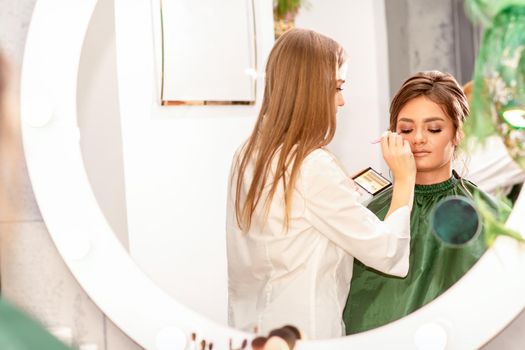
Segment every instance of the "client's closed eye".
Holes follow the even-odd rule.
[[[434,133],[438,133],[442,131],[442,129],[429,129],[429,132]]]
[[[400,133],[404,134],[408,134],[413,131],[412,130],[412,129],[400,129]]]

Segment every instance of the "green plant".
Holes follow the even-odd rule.
[[[302,4],[304,4],[305,0],[274,0],[274,12],[275,16],[279,19],[283,19],[289,17],[294,17],[297,13]]]

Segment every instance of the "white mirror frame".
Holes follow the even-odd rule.
[[[194,312],[170,297],[141,272],[114,235],[96,201],[87,177],[80,148],[76,114],[77,77],[82,45],[97,0],[41,0],[36,3],[27,39],[22,75],[21,94],[22,129],[27,164],[36,199],[51,236],[70,270],[88,294],[110,319],[138,343],[148,349],[162,349],[165,340],[181,345],[188,341],[191,332],[197,332],[198,336],[214,343],[214,349],[227,349],[230,338],[238,347],[243,339],[250,339],[253,335],[217,324]],[[388,344],[390,348],[413,349],[431,343],[438,348],[479,348],[505,327],[525,307],[525,249],[512,240],[502,237],[497,239],[494,245],[462,279],[436,300],[408,316],[381,328],[353,336],[323,341],[307,341],[299,343],[297,349],[322,349],[381,348]],[[506,225],[525,234],[525,226],[522,219],[525,214],[525,196],[522,192]],[[127,0],[126,6],[140,6],[145,0]]]

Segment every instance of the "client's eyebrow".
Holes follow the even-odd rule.
[[[426,118],[422,121],[425,122],[442,121],[444,121],[445,120],[441,117],[433,116]],[[414,123],[414,120],[409,118],[403,117],[401,118],[399,118],[398,121],[402,121],[412,123]]]

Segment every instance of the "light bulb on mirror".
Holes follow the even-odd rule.
[[[460,247],[465,245],[477,238],[482,229],[481,218],[472,200],[461,196],[448,196],[439,201],[433,209],[430,218],[432,232],[437,239],[446,245],[452,247]]]
[[[493,119],[494,124],[497,134],[501,137],[510,156],[515,162],[518,165],[523,169],[525,169],[525,107],[519,107],[511,106],[506,108],[504,107],[499,109],[499,111]]]
[[[503,119],[512,127],[517,129],[521,129],[525,128],[525,108],[511,108],[513,109],[509,109],[502,112]]]

